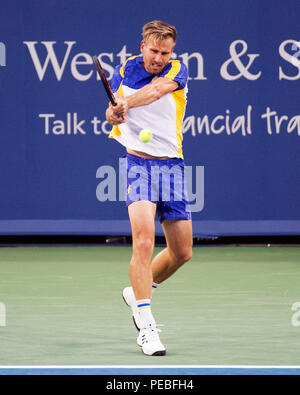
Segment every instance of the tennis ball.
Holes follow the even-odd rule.
[[[150,142],[152,139],[152,132],[150,130],[144,129],[140,131],[139,136],[140,140],[145,143]]]

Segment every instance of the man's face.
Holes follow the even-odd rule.
[[[152,74],[159,74],[164,68],[167,64],[171,57],[173,53],[173,49],[175,44],[173,39],[171,37],[164,40],[156,41],[150,38],[147,42],[141,41],[141,51],[143,55],[144,65],[143,65],[146,71]]]

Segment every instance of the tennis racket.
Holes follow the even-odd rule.
[[[117,104],[116,100],[112,91],[109,83],[106,77],[105,73],[97,56],[93,56],[93,60],[95,64],[96,68],[101,80],[107,95],[109,99],[113,106],[116,106]]]

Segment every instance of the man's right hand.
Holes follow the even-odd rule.
[[[128,109],[128,105],[126,100],[127,99],[118,94],[115,94],[117,105],[113,106],[110,102],[109,106],[106,111],[106,118],[109,123],[113,125],[117,125],[126,121],[126,114]]]

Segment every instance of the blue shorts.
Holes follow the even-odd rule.
[[[187,220],[191,219],[191,212],[186,192],[184,173],[184,169],[185,165],[183,160],[178,158],[170,158],[161,160],[147,159],[127,153],[126,158],[126,167],[124,171],[126,177],[125,184],[127,189],[126,194],[126,203],[128,207],[132,202],[144,200],[150,201],[156,204],[158,217],[161,223],[165,220]]]

